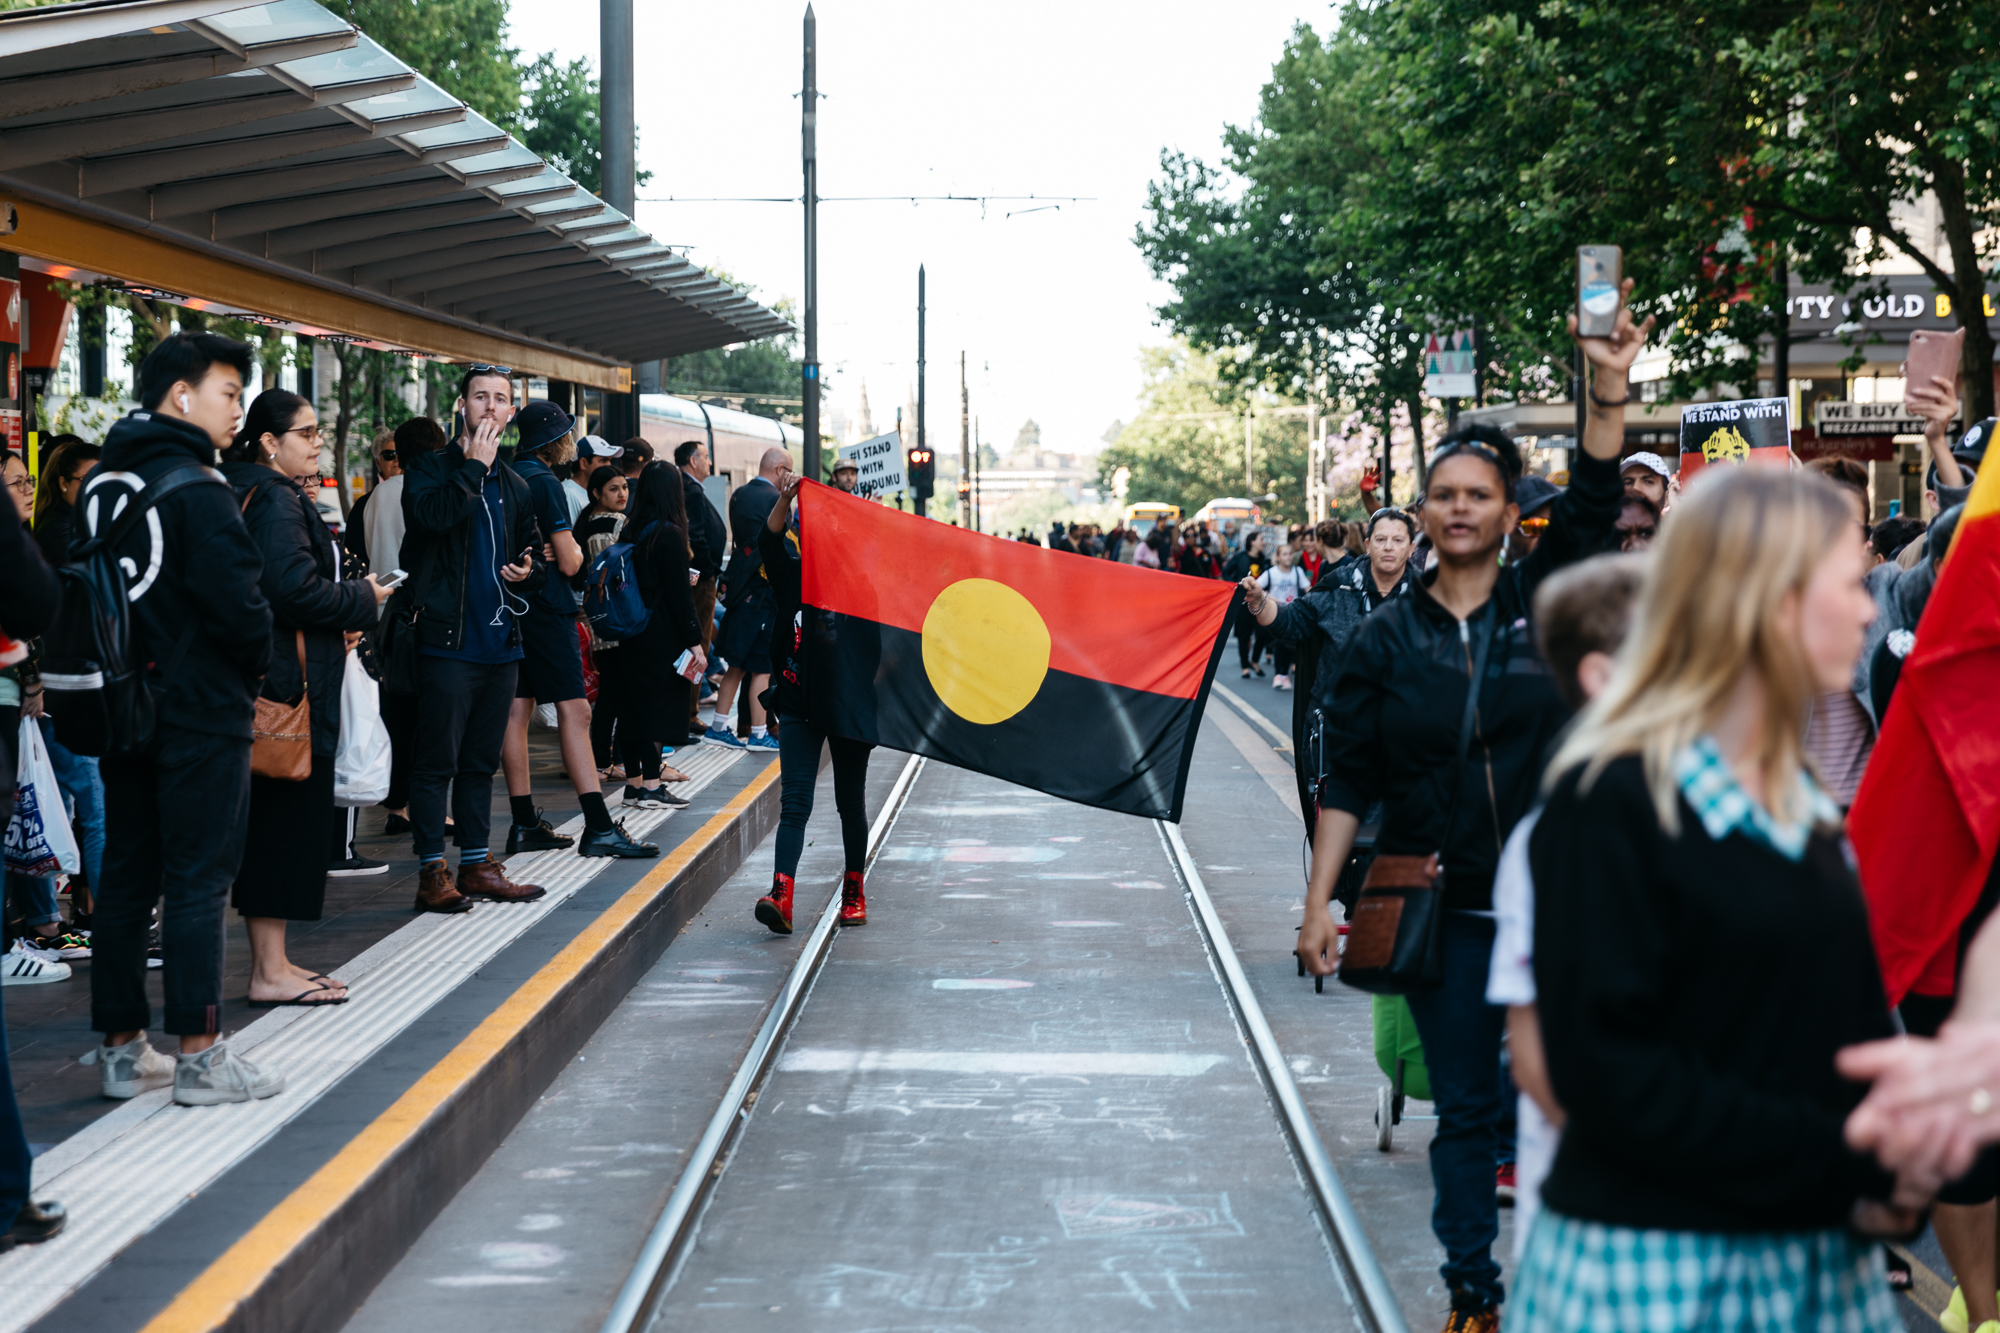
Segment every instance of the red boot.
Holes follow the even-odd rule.
[[[786,935],[792,933],[792,914],[794,883],[793,876],[781,874],[774,874],[773,884],[770,893],[758,901],[755,908],[755,918],[775,933]]]
[[[858,926],[867,923],[867,914],[862,871],[847,871],[842,884],[842,905],[838,920],[841,926]]]

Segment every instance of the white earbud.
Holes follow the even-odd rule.
[[[183,393],[178,396],[178,404],[181,411],[186,414],[190,409],[189,402],[187,394]]]

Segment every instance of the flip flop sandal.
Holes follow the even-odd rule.
[[[692,780],[690,776],[673,767],[662,765],[659,776],[663,782],[686,782]]]
[[[308,996],[321,993],[330,993],[338,988],[331,986],[317,986],[288,999],[271,1001],[247,1000],[248,1007],[255,1009],[268,1009],[280,1007],[332,1007],[347,1003],[350,997],[343,995],[340,999],[326,1000],[309,1000]]]
[[[1908,1261],[1887,1245],[1883,1247],[1887,1284],[1894,1291],[1908,1292],[1912,1290],[1914,1281],[1911,1267]]]

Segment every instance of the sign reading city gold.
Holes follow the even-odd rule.
[[[821,612],[803,644],[812,718],[834,734],[925,755],[1087,805],[1178,821],[1196,733],[1230,621],[1234,585],[1162,573],[975,534],[808,482],[799,495],[803,602]]]
[[[1699,469],[1713,464],[1736,465],[1750,462],[1787,464],[1790,460],[1789,402],[1781,397],[1690,404],[1682,409],[1680,432],[1680,476],[1683,486]]]

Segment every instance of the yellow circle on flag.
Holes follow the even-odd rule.
[[[1051,634],[1033,604],[1015,589],[991,579],[971,578],[953,583],[940,592],[926,613],[922,631],[923,659],[927,677],[944,704],[954,713],[974,723],[993,725],[1014,716],[1035,697],[1047,672],[1051,651]]]

